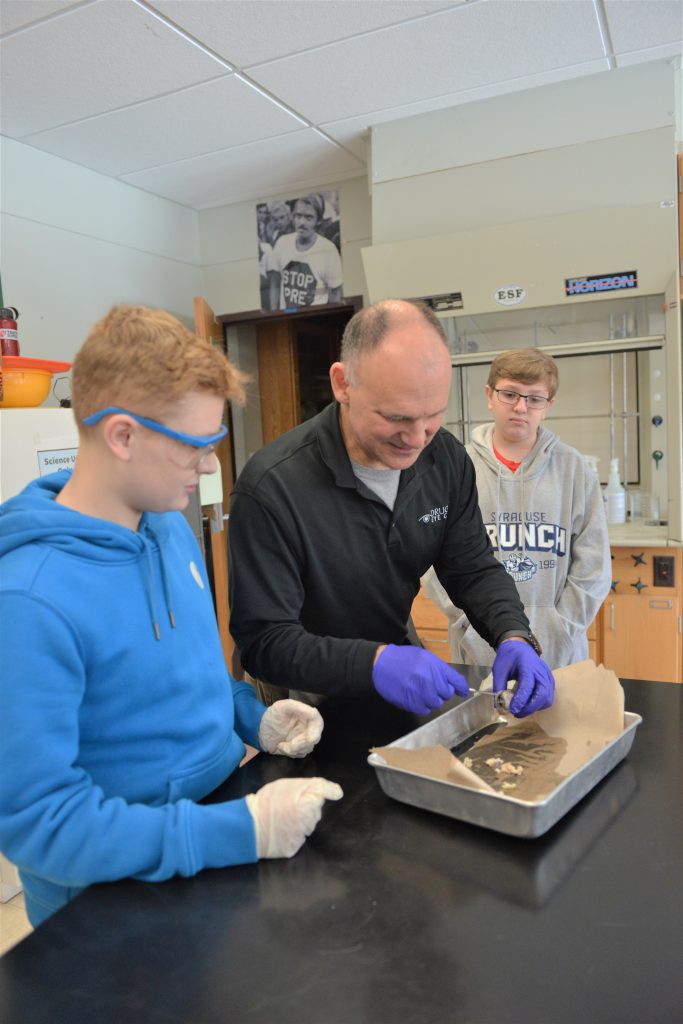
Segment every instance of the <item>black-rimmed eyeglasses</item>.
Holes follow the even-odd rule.
[[[511,390],[494,388],[494,390],[503,404],[514,406],[521,399],[525,400],[528,408],[538,410],[545,408],[551,400],[549,397],[533,394],[529,394],[525,395]]]

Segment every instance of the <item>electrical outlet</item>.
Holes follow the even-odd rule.
[[[674,587],[675,583],[674,576],[674,556],[655,555],[653,558],[653,586]]]

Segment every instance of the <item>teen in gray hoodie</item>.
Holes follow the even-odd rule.
[[[535,348],[504,352],[492,362],[485,394],[495,422],[474,428],[467,450],[475,466],[480,510],[495,553],[515,581],[534,633],[543,647],[543,657],[553,669],[585,659],[588,655],[586,631],[610,589],[611,575],[607,524],[598,478],[578,451],[564,443],[542,423],[560,384],[556,360]],[[424,591],[449,615],[451,654],[456,663],[490,665],[495,653],[473,629],[464,613],[452,605],[432,568],[423,578]]]

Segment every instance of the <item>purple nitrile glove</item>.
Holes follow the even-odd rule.
[[[509,639],[502,642],[499,646],[492,668],[493,682],[493,692],[497,693],[506,689],[509,681],[513,679],[518,682],[510,704],[510,710],[513,715],[520,718],[525,717],[552,704],[554,696],[555,682],[550,668],[525,641]]]
[[[386,700],[402,709],[423,715],[440,706],[454,695],[468,696],[469,686],[465,679],[450,666],[427,650],[413,646],[388,645],[378,657],[373,669],[372,678],[376,691]]]

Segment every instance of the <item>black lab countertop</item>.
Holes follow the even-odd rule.
[[[91,887],[0,960],[0,1022],[8,1024],[398,1024],[679,1024],[683,1010],[683,685],[624,680],[627,710],[643,715],[630,754],[545,836],[533,840],[512,838],[400,804],[384,795],[366,758],[369,747],[397,739],[422,721],[371,696],[348,703],[331,699],[324,705],[325,729],[319,747],[303,762],[259,755],[237,772],[210,800],[237,797],[281,776],[322,775],[343,785],[345,799],[326,806],[322,822],[297,856],[152,885],[130,881]],[[482,675],[469,670],[475,687]]]

